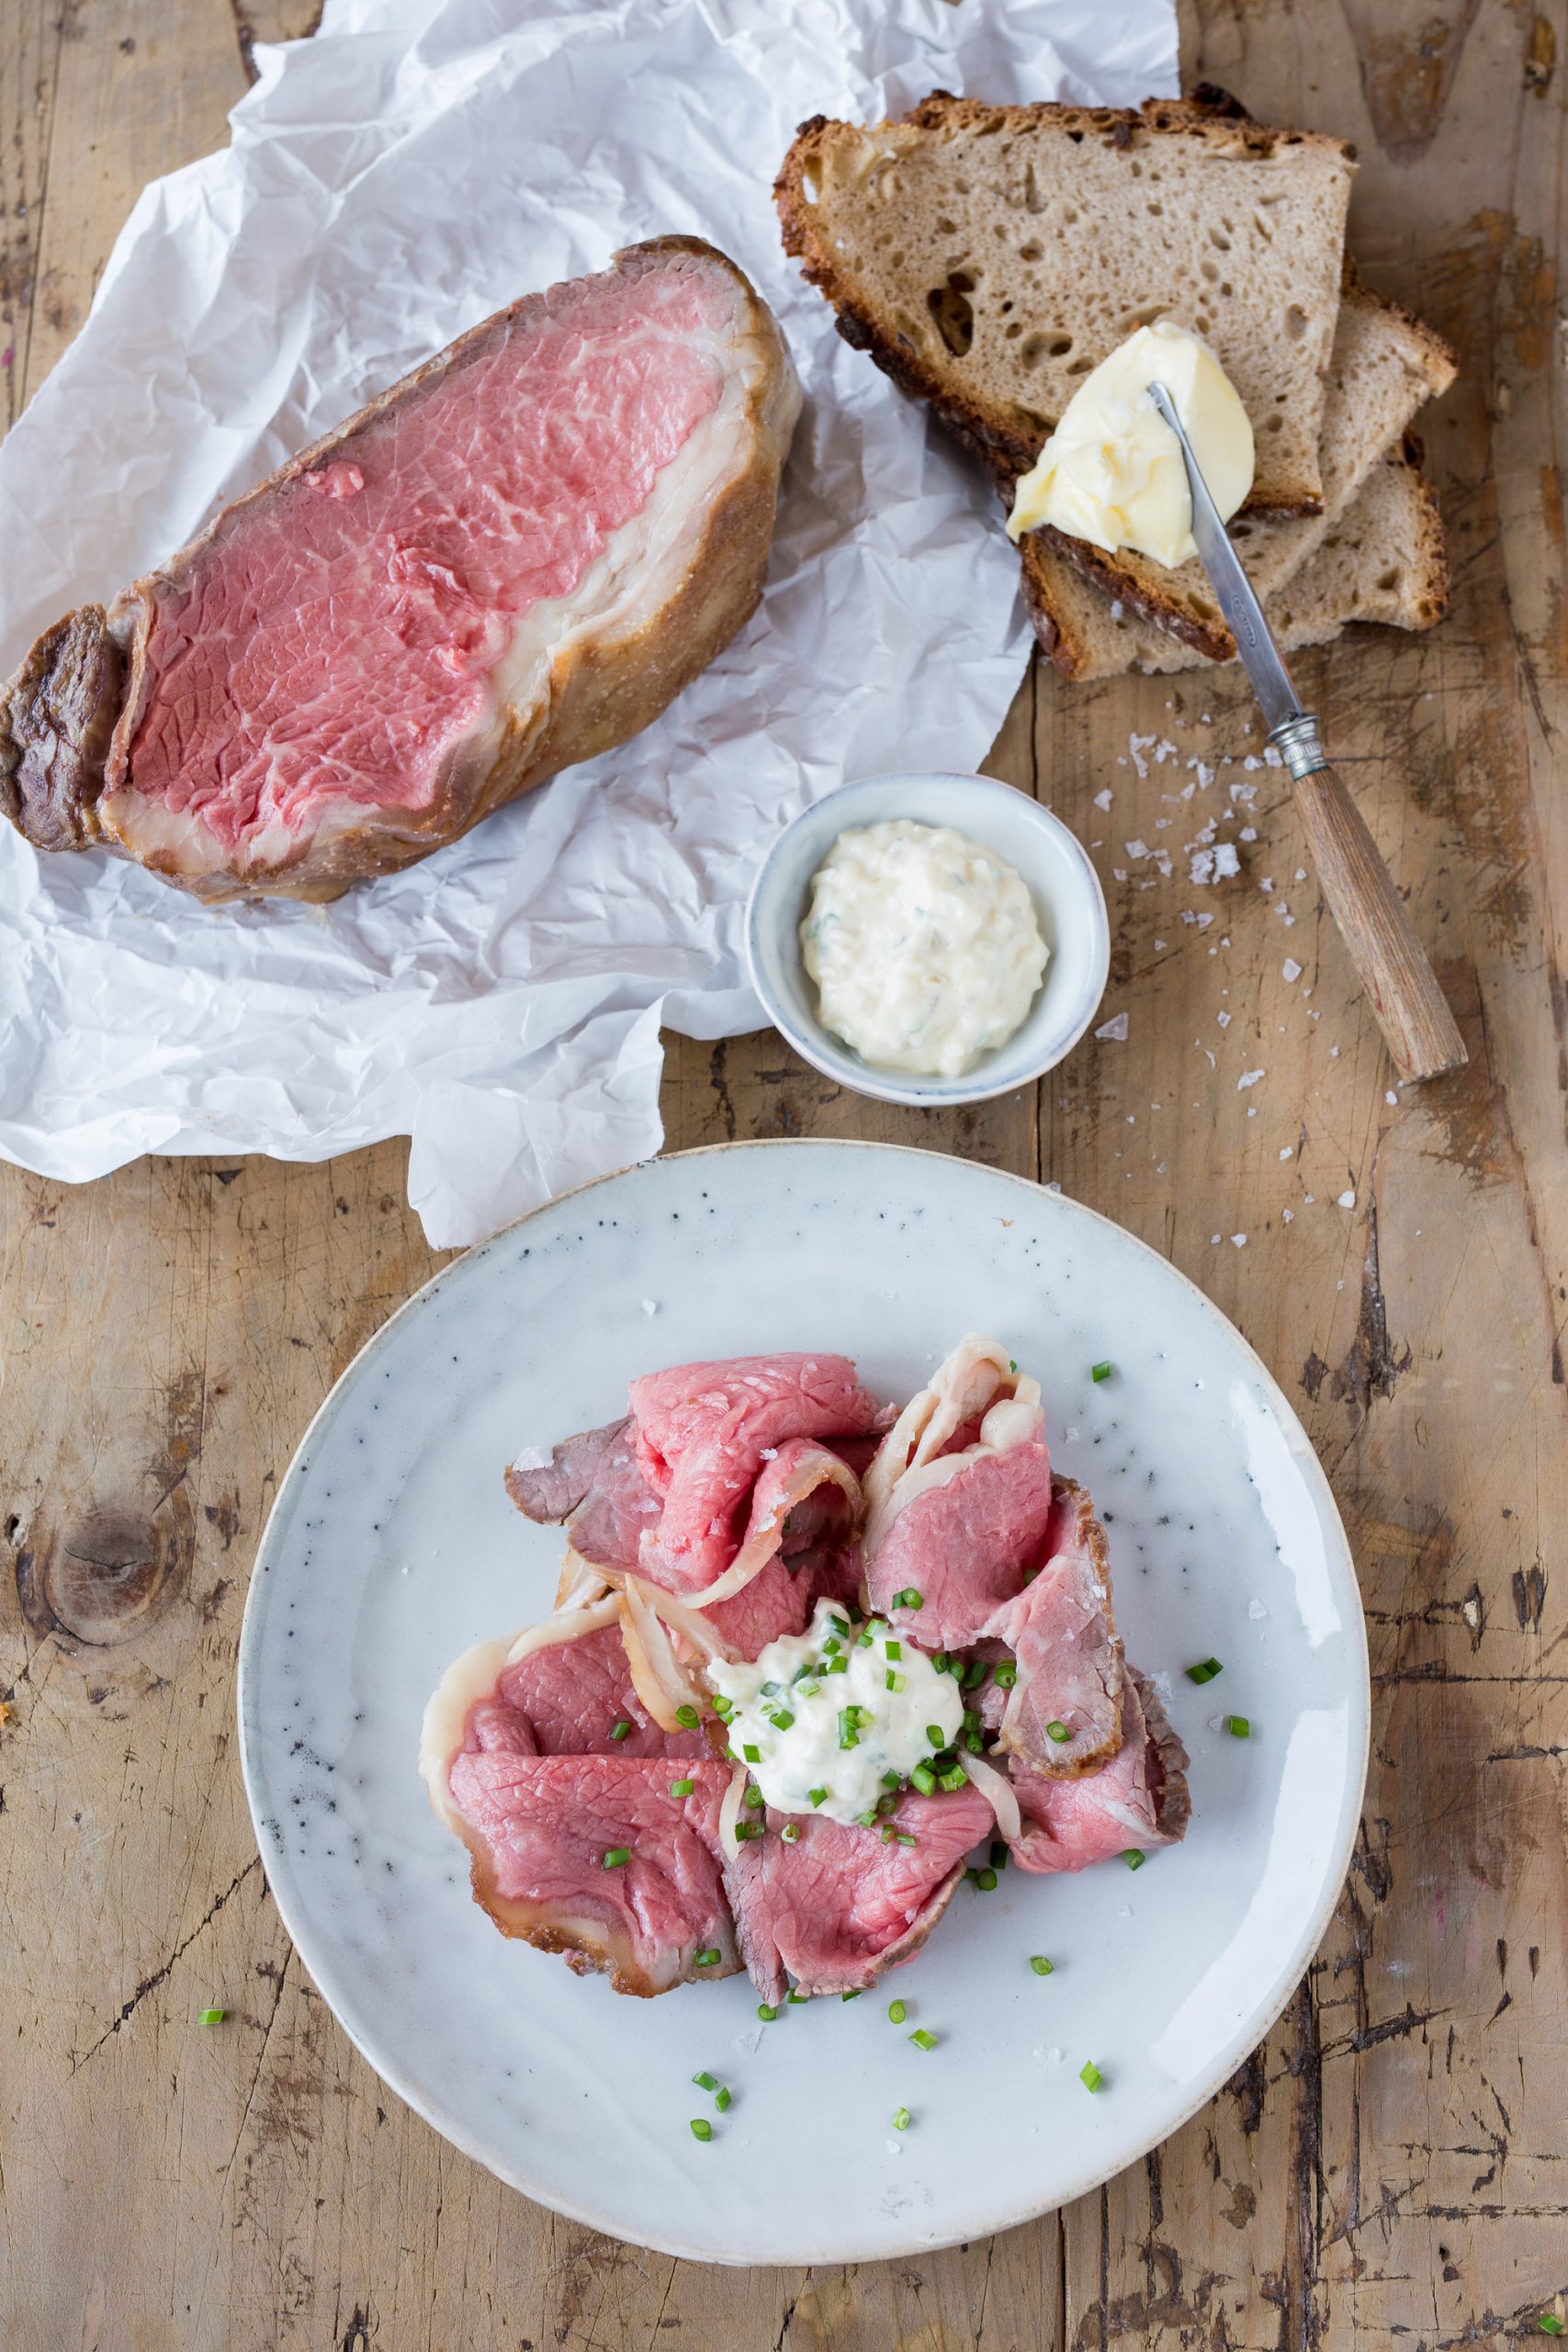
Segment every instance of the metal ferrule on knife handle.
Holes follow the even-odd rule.
[[[1269,741],[1280,753],[1292,777],[1298,779],[1329,765],[1320,740],[1316,717],[1306,713],[1299,713],[1280,722],[1271,731]]]

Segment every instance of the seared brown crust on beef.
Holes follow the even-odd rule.
[[[1175,1843],[1183,1838],[1190,1817],[1190,1796],[1186,1774],[1190,1759],[1182,1741],[1172,1727],[1155,1685],[1136,1669],[1129,1668],[1142,1707],[1152,1750],[1150,1767],[1156,1799],[1156,1823],[1160,1835]]]
[[[96,808],[111,735],[121,706],[123,662],[100,605],[88,605],[66,616],[40,636],[0,699],[0,810],[39,850],[80,848],[99,838]]]

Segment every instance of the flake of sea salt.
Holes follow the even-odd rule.
[[[1237,1080],[1237,1091],[1243,1091],[1251,1087],[1260,1080],[1267,1072],[1261,1069],[1242,1073]]]
[[[1298,868],[1294,873],[1293,879],[1298,882],[1303,881],[1306,877],[1306,870]]]
[[[1263,756],[1264,763],[1267,766],[1277,769],[1281,768],[1284,764],[1282,753],[1271,743],[1265,746]]]
[[[659,1303],[653,1299],[646,1298],[641,1303],[642,1310],[646,1316],[650,1317],[659,1312]]]
[[[1264,877],[1260,881],[1258,886],[1261,891],[1267,894],[1272,894],[1274,888],[1272,877]]]
[[[1202,887],[1211,884],[1214,877],[1215,856],[1213,850],[1204,849],[1193,852],[1190,856],[1189,881],[1195,887]]]
[[[894,2156],[901,2156],[904,2152],[903,2143],[897,2138],[889,2138],[886,2143],[887,2152]]]
[[[1294,1212],[1288,1208],[1284,1208],[1281,1213],[1282,1223],[1288,1224],[1294,1221]]]
[[[1232,843],[1220,842],[1214,852],[1214,870],[1216,880],[1236,876],[1240,871],[1238,853]]]
[[[1257,828],[1249,825],[1239,829],[1238,839],[1245,842],[1253,842],[1258,838]]]
[[[1156,741],[1153,735],[1142,736],[1133,733],[1129,735],[1128,754],[1140,779],[1147,778],[1148,763],[1144,754]]]
[[[1128,1013],[1124,1011],[1111,1017],[1095,1030],[1095,1036],[1100,1039],[1120,1042],[1124,1042],[1128,1035]]]
[[[1221,1010],[1216,1016],[1217,1024],[1224,1030],[1227,1028],[1231,1023],[1233,1017],[1229,1012]]]
[[[1287,957],[1282,964],[1282,975],[1286,981],[1292,984],[1301,978],[1303,967],[1292,958]]]
[[[1248,1236],[1245,1233],[1232,1235],[1230,1238],[1233,1245],[1238,1249],[1247,1245]]]
[[[1156,938],[1153,943],[1156,952],[1163,951],[1166,947],[1167,944],[1163,939]]]
[[[1304,1204],[1310,1205],[1315,1204],[1315,1196],[1309,1193],[1303,1195],[1304,1201]]]
[[[1392,1090],[1387,1090],[1384,1096],[1385,1103],[1392,1106],[1396,1106],[1398,1100],[1397,1094]]]
[[[1354,1207],[1356,1201],[1356,1194],[1353,1189],[1348,1189],[1337,1196],[1337,1204],[1345,1208]]]
[[[1103,811],[1109,811],[1112,804],[1113,796],[1111,787],[1106,787],[1094,797],[1094,805]]]
[[[1281,1161],[1289,1160],[1293,1155],[1293,1147],[1287,1145],[1280,1149],[1279,1157]]]
[[[1113,879],[1120,882],[1125,882],[1128,877],[1126,869],[1119,867],[1112,867]]]
[[[1216,1233],[1211,1236],[1211,1246],[1218,1246],[1224,1237],[1220,1234]]]

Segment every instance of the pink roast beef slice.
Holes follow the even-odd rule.
[[[1025,1569],[1039,1557],[1052,1513],[1050,1452],[1043,1441],[1032,1440],[1001,1452],[974,1453],[947,1482],[920,1490],[898,1512],[865,1567],[871,1603],[926,1649],[963,1649],[987,1634],[996,1611],[1022,1590]],[[895,1607],[895,1595],[910,1588],[922,1597],[919,1610]]]
[[[1041,1770],[1069,1779],[1094,1770],[1121,1746],[1124,1665],[1111,1603],[1110,1561],[1104,1532],[1086,1490],[1069,1479],[1053,1479],[1053,1506],[1043,1550],[1044,1564],[1018,1595],[997,1611],[983,1629],[987,1639],[1003,1641],[1016,1659],[1017,1679],[1000,1719],[999,1746]],[[1052,1740],[1045,1727],[1053,1723],[1067,1729],[1068,1740]]]
[[[913,1848],[883,1839],[879,1829],[837,1823],[818,1815],[798,1819],[800,1840],[787,1844],[778,1833],[788,1816],[769,1813],[766,1836],[744,1846],[725,1871],[742,1953],[762,1999],[775,2004],[784,1996],[787,1975],[807,1994],[836,1994],[863,1989],[919,1950],[962,1877],[964,1856],[995,1826],[991,1807],[973,1788],[926,1797],[907,1790],[890,1818],[892,1828],[916,1837]]]
[[[636,1452],[634,1424],[627,1419],[565,1440],[547,1458],[523,1454],[506,1472],[507,1491],[523,1514],[537,1523],[568,1522],[571,1545],[582,1558],[614,1572],[637,1567],[640,1534],[656,1524],[662,1506],[644,1477]]]
[[[664,1508],[656,1536],[644,1541],[642,1572],[675,1591],[691,1594],[715,1581],[733,1562],[744,1535],[750,1492],[769,1456],[792,1439],[863,1434],[877,1418],[877,1401],[860,1386],[852,1363],[838,1354],[794,1353],[682,1365],[634,1381],[630,1392],[640,1465]]]
[[[565,1955],[578,1973],[609,1971],[616,1991],[650,1996],[685,1980],[734,1974],[740,1965],[719,1864],[718,1815],[732,1769],[724,1764],[581,1756],[531,1757],[493,1751],[457,1756],[448,1783],[472,1857],[474,1895],[505,1934]],[[692,1795],[674,1797],[670,1785],[677,1778],[695,1782]],[[606,1869],[604,1857],[628,1848],[627,1862]],[[716,1950],[718,1961],[699,1967],[698,1954]]]
[[[626,1758],[706,1758],[711,1752],[701,1729],[664,1732],[645,1711],[633,1688],[619,1624],[614,1623],[570,1640],[540,1645],[503,1669],[493,1692],[470,1711],[465,1741],[466,1749],[552,1756],[597,1753]],[[616,1724],[630,1726],[619,1741],[612,1736]]]
[[[190,546],[123,594],[108,615],[87,605],[41,638],[0,701],[0,806],[39,847],[108,845],[210,900],[265,891],[321,899],[421,857],[563,766],[605,751],[649,723],[738,630],[759,601],[798,391],[775,322],[735,265],[697,239],[667,237],[620,254],[610,270],[527,297],[482,323],[228,509]]]
[[[1024,1837],[1011,1845],[1020,1867],[1033,1872],[1073,1871],[1123,1853],[1180,1840],[1190,1813],[1185,1771],[1190,1759],[1150,1683],[1130,1668],[1121,1702],[1122,1745],[1110,1761],[1089,1775],[1070,1780],[1044,1776],[1015,1757],[1009,1767],[1025,1822]]]
[[[739,1590],[728,1597],[703,1601],[704,1614],[717,1634],[738,1656],[753,1659],[769,1641],[803,1632],[819,1599],[851,1600],[859,1590],[860,1557],[857,1531],[863,1504],[858,1483],[837,1449],[810,1439],[794,1439],[780,1446],[764,1464],[752,1493],[745,1536],[725,1579],[740,1577],[763,1563]]]

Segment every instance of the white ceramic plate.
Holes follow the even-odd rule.
[[[1146,1247],[1065,1197],[964,1160],[881,1146],[802,1142],[738,1146],[651,1161],[556,1202],[447,1268],[375,1336],[326,1400],[284,1483],[262,1544],[243,1631],[239,1702],[245,1780],[269,1884],[302,1958],[341,2022],[385,2081],[450,2139],[546,2205],[615,2235],[697,2259],[801,2264],[894,2256],[987,2233],[1054,2208],[1141,2156],[1215,2091],[1278,2016],[1322,1935],[1348,1864],[1363,1788],[1369,1671],[1355,1575],[1325,1478],[1280,1390],[1219,1311]],[[466,1855],[429,1812],[415,1765],[423,1702],[452,1656],[547,1611],[561,1538],[524,1523],[502,1493],[502,1466],[517,1451],[613,1417],[632,1374],[684,1359],[812,1346],[851,1352],[879,1393],[903,1398],[958,1335],[994,1330],[1041,1377],[1059,1464],[1089,1484],[1110,1529],[1118,1615],[1134,1661],[1159,1677],[1192,1758],[1190,1837],[1134,1874],[1117,1863],[1052,1880],[1005,1871],[994,1894],[963,1888],[924,1952],[879,1995],[789,2008],[762,2027],[744,1977],[640,2003],[500,1936],[468,1895]],[[699,2145],[688,2119],[713,2110],[690,2078],[705,2068],[732,2086],[735,2105]],[[1181,1669],[1213,1653],[1224,1678],[1197,1689]],[[1230,1712],[1252,1720],[1248,1741],[1214,1727]],[[1091,2059],[1105,2079],[1092,2097],[1077,2077]],[[918,2024],[939,2037],[929,2053],[907,2039]],[[901,2028],[886,2018],[894,1991],[909,2007]]]

